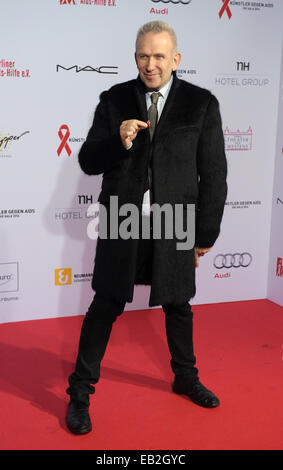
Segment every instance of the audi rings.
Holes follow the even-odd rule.
[[[214,260],[213,264],[216,269],[228,268],[226,269],[232,268],[247,267],[251,264],[252,260],[252,257],[250,253],[246,252],[243,253],[225,254],[218,254],[214,259]]]

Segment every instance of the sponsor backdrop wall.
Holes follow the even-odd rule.
[[[282,50],[281,74],[280,89],[280,93],[278,115],[278,125],[275,162],[273,199],[272,214],[271,234],[270,251],[269,275],[268,292],[268,298],[273,301],[283,306],[283,184],[282,186],[283,178],[283,100],[283,47]]]
[[[282,138],[276,146],[277,115],[280,85],[281,51],[281,35],[283,12],[283,1],[183,0],[33,0],[25,1],[2,2],[1,21],[0,91],[1,95],[0,148],[0,322],[84,314],[92,298],[91,281],[96,243],[89,235],[89,227],[96,213],[88,208],[97,201],[102,178],[85,176],[79,168],[77,155],[91,124],[100,93],[114,84],[138,76],[133,54],[136,32],[140,25],[150,20],[164,19],[174,27],[178,35],[182,60],[178,72],[180,78],[210,89],[220,101],[227,152],[229,189],[220,236],[211,252],[203,258],[197,272],[197,294],[192,304],[263,298],[267,297],[272,200],[274,204],[274,239],[283,197],[277,181],[273,195],[273,179],[275,162],[282,175]],[[148,307],[149,287],[137,286],[134,301],[126,306],[127,310]],[[283,255],[277,231],[277,245],[271,255],[271,273],[275,274]],[[282,267],[274,281],[279,292],[283,285]]]

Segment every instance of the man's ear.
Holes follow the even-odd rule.
[[[134,56],[136,64],[137,66],[137,56],[136,51],[134,55]]]
[[[175,71],[178,67],[181,61],[181,55],[180,53],[176,53],[173,59],[173,66],[172,70]]]

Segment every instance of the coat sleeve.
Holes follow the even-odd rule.
[[[115,130],[111,120],[110,109],[108,96],[109,92],[106,91],[101,94],[99,103],[96,109],[92,126],[89,131],[87,137],[80,150],[78,157],[81,169],[88,175],[97,175],[108,171],[118,165],[129,156],[130,152],[125,149],[120,138],[119,125]]]
[[[199,141],[197,157],[197,162],[199,185],[198,209],[196,213],[196,227],[195,246],[202,247],[211,247],[215,242],[220,232],[220,228],[227,192],[227,163],[226,159],[221,117],[219,109],[219,104],[215,96],[211,95],[204,120],[203,127]]]

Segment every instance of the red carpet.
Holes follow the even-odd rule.
[[[114,325],[109,345],[101,369],[102,376],[91,402],[91,415],[94,426],[93,432],[84,436],[74,436],[68,432],[65,423],[67,378],[72,369],[75,360],[82,316],[4,324],[0,326],[1,356],[0,375],[0,446],[1,450],[26,449],[100,449],[109,450],[140,449],[144,450],[163,449],[283,449],[283,402],[282,398],[283,372],[283,308],[266,300],[194,306],[195,322],[195,348],[201,381],[218,395],[222,405],[215,409],[204,409],[194,404],[186,398],[171,392],[172,374],[169,363],[170,359],[165,336],[164,315],[161,309],[125,312]]]

